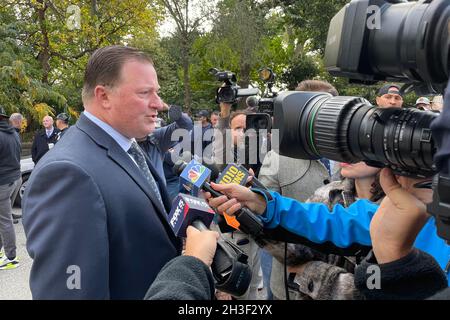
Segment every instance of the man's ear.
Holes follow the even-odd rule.
[[[379,99],[380,101],[380,97],[377,96],[376,99],[376,105],[379,106],[380,104]]]
[[[94,89],[94,100],[105,109],[110,109],[111,107],[111,103],[110,105],[111,100],[110,97],[111,93],[111,89],[105,86],[101,85],[97,85]]]

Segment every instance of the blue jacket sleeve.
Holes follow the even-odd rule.
[[[332,242],[336,247],[345,248],[355,244],[366,246],[371,246],[369,228],[371,220],[378,207],[378,205],[367,200],[358,200],[347,208],[337,204],[330,213],[327,206],[321,203],[302,203],[290,198],[283,197],[279,194],[275,192],[269,192],[273,199],[268,199],[264,193],[260,193],[266,198],[267,204],[266,212],[260,217],[264,224],[265,228],[272,229],[280,227],[293,234],[306,238],[315,243],[319,243]]]
[[[155,130],[153,134],[157,141],[160,149],[163,154],[175,145],[179,141],[172,141],[172,133],[177,129],[184,129],[188,131],[192,130],[193,126],[192,122],[189,116],[184,112],[181,117],[176,121],[165,127],[160,128]]]

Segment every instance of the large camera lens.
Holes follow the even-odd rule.
[[[351,79],[363,81],[378,81],[382,80],[413,83],[417,92],[427,93],[442,92],[449,76],[449,57],[450,39],[448,26],[450,19],[450,4],[449,0],[395,1],[369,0],[353,0],[339,11],[332,20],[330,24],[325,53],[325,66],[330,73],[335,76],[343,76]]]
[[[397,174],[409,176],[424,177],[433,175],[435,171],[433,160],[435,148],[430,129],[431,122],[437,115],[431,112],[412,109],[388,108],[375,108],[364,98],[339,96],[335,97],[325,93],[311,92],[283,92],[274,100],[274,128],[279,129],[280,143],[278,152],[282,155],[295,158],[316,159],[323,157],[336,161],[352,163],[364,161],[369,165],[379,167],[389,166]]]

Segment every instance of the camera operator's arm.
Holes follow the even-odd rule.
[[[212,148],[213,156],[214,163],[221,165],[226,164],[226,148],[227,144],[226,137],[226,130],[230,128],[230,117],[232,104],[220,103],[220,115],[219,120],[217,126],[214,130],[214,138],[212,144],[213,144]],[[228,143],[232,143],[230,140]]]
[[[381,174],[380,181],[387,196],[383,199],[379,209],[373,219],[370,228],[373,247],[373,252],[355,269],[355,285],[368,299],[423,299],[430,296],[440,290],[447,287],[447,281],[446,276],[435,259],[426,253],[412,248],[416,237],[428,218],[424,201],[428,201],[430,190],[418,190],[411,187],[415,180],[402,178],[402,185],[398,182],[390,170],[384,169]],[[377,265],[381,277],[378,290],[368,289],[369,277],[373,276],[373,265]]]
[[[177,143],[179,142],[171,140],[173,132],[178,129],[184,129],[188,131],[192,130],[193,124],[191,118],[185,113],[183,113],[180,106],[173,105],[171,106],[166,106],[169,113],[169,119],[174,122],[164,127],[157,129],[153,132],[153,135],[158,142],[158,145],[162,153],[165,153]]]
[[[358,200],[347,208],[338,205],[334,206],[333,211],[329,211],[326,205],[319,203],[302,203],[292,199],[284,197],[275,192],[269,192],[271,199],[267,198],[266,193],[256,190],[252,191],[244,187],[233,184],[223,184],[219,185],[211,183],[214,189],[228,195],[209,199],[210,205],[219,211],[232,215],[244,205],[259,215],[267,231],[277,228],[287,232],[282,236],[297,235],[319,244],[331,243],[340,248],[348,248],[354,245],[358,246],[370,246],[369,225],[373,215],[379,206],[366,200]],[[206,197],[210,196],[207,192]]]
[[[214,281],[210,269],[217,245],[218,233],[211,231],[200,231],[192,227],[188,227],[187,231],[186,248],[184,255],[175,258],[168,262],[159,273],[147,293],[144,299],[149,300],[211,300],[214,295]]]

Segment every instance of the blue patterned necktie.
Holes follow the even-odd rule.
[[[161,196],[161,195],[156,182],[146,162],[145,157],[141,149],[135,141],[134,140],[128,152],[133,158],[136,162],[139,168],[144,175],[150,186],[152,190],[160,202],[163,208],[164,208],[163,202]]]

